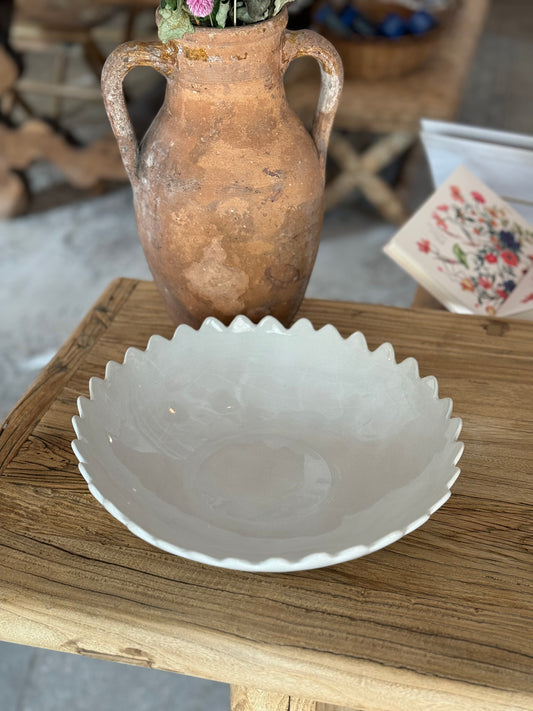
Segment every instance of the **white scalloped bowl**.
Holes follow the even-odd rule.
[[[303,318],[287,330],[271,316],[256,325],[241,315],[228,327],[209,317],[198,331],[180,325],[171,341],[153,335],[145,352],[130,347],[122,365],[110,361],[104,379],[90,379],[90,400],[80,396],[73,424],[78,439],[72,443],[81,471],[96,499],[133,533],[161,549],[194,560],[231,569],[278,572],[320,567],[353,559],[386,546],[423,524],[449,497],[463,446],[458,440],[462,420],[451,417],[452,400],[439,398],[434,377],[419,378],[417,362],[411,357],[397,365],[391,344],[384,344],[371,353],[361,332],[344,339],[331,324],[317,331]]]

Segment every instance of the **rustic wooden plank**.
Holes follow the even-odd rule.
[[[232,686],[231,689],[231,700],[230,705],[231,711],[316,711],[316,702],[305,699],[301,699],[293,697],[277,692],[268,692],[263,690]]]
[[[457,413],[465,418],[463,470],[450,500],[424,526],[388,548],[361,559],[325,569],[282,575],[241,573],[208,567],[163,553],[134,536],[92,499],[79,473],[69,444],[73,434],[70,423],[78,393],[86,393],[89,376],[101,374],[109,357],[120,361],[129,344],[144,348],[152,332],[170,336],[173,331],[152,283],[119,282],[122,303],[94,334],[94,314],[85,321],[92,336],[81,353],[70,347],[62,357],[66,375],[34,407],[40,410],[19,420],[25,434],[10,433],[19,444],[1,469],[0,500],[0,636],[6,640],[218,679],[243,687],[256,688],[367,711],[469,708],[473,711],[532,708],[533,692],[530,640],[533,629],[531,536],[533,403],[524,386],[533,366],[533,331],[531,324],[387,307],[307,301],[300,312],[318,327],[332,321],[346,335],[361,328],[372,348],[389,339],[400,356],[416,355],[423,373],[438,376],[442,394],[454,397]]]

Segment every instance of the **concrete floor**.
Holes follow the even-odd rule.
[[[3,305],[0,320],[0,420],[4,416],[111,279],[118,275],[150,278],[137,240],[129,187],[123,187],[100,197],[77,196],[77,201],[41,210],[43,193],[35,198],[31,214],[0,224],[0,301]],[[143,711],[151,710],[217,711],[228,707],[228,687],[221,684],[0,642],[0,711]],[[533,134],[533,80],[530,69],[533,57],[533,14],[529,0],[493,0],[492,8],[463,99],[458,121]],[[415,289],[414,282],[380,252],[382,245],[394,234],[394,228],[380,220],[371,209],[355,199],[326,215],[323,237],[316,265],[308,290],[308,296],[409,305]],[[71,119],[83,136],[91,136],[103,122],[102,108],[97,106],[85,113],[86,125],[74,106],[71,110]],[[421,202],[431,190],[424,164],[420,161],[411,192],[412,206]],[[37,166],[30,175],[36,190],[47,187],[51,179],[50,170]]]

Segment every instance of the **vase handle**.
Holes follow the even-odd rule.
[[[343,67],[341,59],[335,47],[321,35],[311,30],[302,30],[294,31],[284,30],[283,59],[286,69],[292,60],[304,56],[310,56],[316,59],[320,67],[321,75],[321,81],[320,92],[313,122],[311,133],[319,155],[320,164],[323,171],[325,170],[329,138],[340,99],[343,85]]]
[[[101,84],[105,108],[120,151],[121,156],[127,175],[132,183],[136,182],[136,173],[138,154],[138,144],[128,111],[123,90],[123,82],[126,76],[132,69],[142,66],[150,66],[166,77],[171,74],[175,65],[173,48],[158,41],[146,42],[131,41],[122,44],[115,49],[107,58],[102,71]]]

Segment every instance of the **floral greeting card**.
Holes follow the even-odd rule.
[[[460,166],[439,188],[384,248],[385,252],[417,280],[428,291],[451,311],[496,316],[514,316],[533,319],[533,226],[465,168]]]

